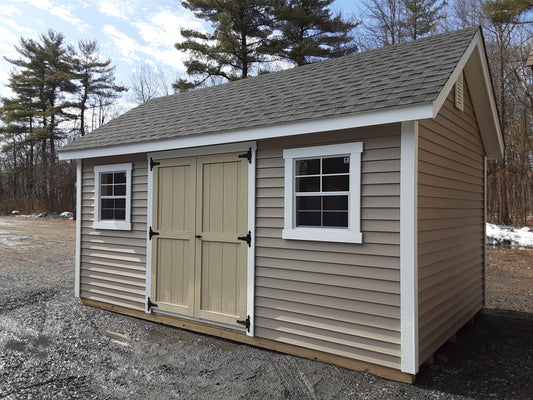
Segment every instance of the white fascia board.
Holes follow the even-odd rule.
[[[417,375],[419,367],[418,302],[418,230],[417,226],[418,166],[418,124],[415,120],[402,123],[401,128],[400,216],[400,290],[401,340],[401,372]]]
[[[491,78],[481,31],[478,30],[476,34],[435,101],[433,105],[433,119],[437,116],[459,76],[463,69],[472,94],[472,99],[481,132],[484,147],[489,159],[502,158],[504,147],[497,107],[492,86],[492,80]],[[473,95],[474,91],[477,95]]]
[[[202,135],[194,135],[165,140],[143,143],[130,144],[100,148],[67,151],[59,152],[60,160],[73,159],[79,159],[163,151],[165,150],[206,146],[290,136],[369,126],[381,125],[429,118],[433,118],[433,102],[427,102],[409,106],[389,108],[381,110],[364,112],[350,115],[313,120],[294,122],[283,124]]]
[[[479,47],[481,38],[479,31],[476,35],[475,35],[467,49],[456,66],[454,70],[435,101],[433,105],[433,119],[437,116],[439,112],[456,82],[460,74],[465,67],[476,47]]]
[[[484,91],[476,96],[472,96],[473,105],[476,113],[487,155],[489,159],[498,159],[503,157],[504,145],[503,137],[500,124],[499,115],[494,94],[491,77],[484,46],[481,37],[481,33],[478,32],[481,44],[477,47],[476,58],[471,60],[475,64],[479,63],[483,82]],[[474,68],[475,72],[466,76],[472,80],[472,75],[479,76],[478,68]],[[492,131],[494,133],[496,141],[492,140],[488,135]],[[477,92],[482,92],[480,87]],[[466,68],[468,72],[469,63]],[[482,114],[481,110],[485,111]]]

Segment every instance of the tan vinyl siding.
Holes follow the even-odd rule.
[[[453,90],[449,95],[437,118],[419,122],[418,204],[419,334],[420,364],[427,359],[483,306],[484,201],[484,152],[466,80],[464,86],[464,112],[455,107]]]
[[[368,128],[342,132],[262,141],[258,143],[257,160],[256,261],[256,277],[255,330],[256,336],[349,357],[394,368],[400,368],[400,305],[399,258],[400,128],[398,124],[375,128]],[[363,234],[363,244],[352,244],[281,239],[284,212],[284,170],[283,149],[363,140],[361,225]]]
[[[89,299],[144,311],[145,296],[147,209],[147,164],[145,155],[83,160],[82,198],[81,263],[81,298]],[[122,163],[132,162],[132,191],[131,214],[132,231],[92,229],[94,208],[94,166]]]

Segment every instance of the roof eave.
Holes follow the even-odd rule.
[[[389,124],[429,118],[433,117],[434,106],[432,102],[426,102],[407,106],[394,107],[339,116],[292,122],[233,131],[225,131],[199,135],[178,137],[171,139],[156,141],[78,150],[74,149],[60,152],[59,156],[61,160],[90,158],[162,151],[173,149],[179,149],[265,139],[323,132],[346,129]]]

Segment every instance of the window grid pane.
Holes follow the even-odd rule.
[[[113,172],[111,173],[101,173],[100,178],[100,220],[126,220],[126,199],[127,195],[126,188],[126,172]]]
[[[318,157],[295,160],[295,173],[294,178],[295,196],[296,226],[333,227],[348,227],[348,200],[350,188],[349,183],[349,166],[350,160],[349,156],[335,156],[333,157]]]

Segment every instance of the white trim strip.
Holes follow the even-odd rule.
[[[488,182],[487,178],[488,162],[487,156],[484,156],[484,196],[483,222],[483,302],[482,306],[484,307],[486,306],[487,286],[487,249],[486,242],[487,234],[486,230],[487,226],[487,206]]]
[[[147,215],[146,238],[146,267],[145,290],[145,313],[151,314],[151,309],[148,308],[148,298],[151,297],[152,255],[152,242],[149,236],[149,230],[153,223],[153,170],[150,169],[150,159],[151,157],[149,153],[147,157],[148,181],[147,182],[148,187],[147,192]]]
[[[76,298],[80,298],[80,293],[81,259],[81,244],[82,200],[82,160],[77,158],[76,163],[76,227],[75,250],[75,283],[74,294]]]
[[[255,298],[255,231],[256,185],[256,153],[257,147],[255,142],[250,145],[252,153],[252,158],[248,168],[248,228],[251,233],[252,239],[251,247],[248,248],[247,257],[247,314],[250,318],[250,329],[246,332],[247,336],[254,337],[255,316],[254,312],[255,306],[254,302]]]
[[[419,363],[418,320],[418,277],[417,228],[417,198],[418,124],[415,120],[401,123],[401,182],[400,205],[400,263],[401,317],[401,371],[405,373],[414,374],[418,373]]]
[[[351,115],[313,120],[301,121],[284,124],[202,135],[195,135],[144,143],[129,144],[109,147],[80,150],[64,151],[59,153],[60,159],[88,158],[163,151],[167,149],[179,149],[204,146],[210,146],[219,144],[257,140],[329,131],[394,123],[410,120],[433,118],[433,104],[429,102],[420,104],[359,113]]]
[[[475,48],[480,46],[480,39],[479,34],[476,34],[470,44],[453,71],[437,98],[434,102],[433,109],[433,119],[437,116],[440,110],[447,98],[449,94],[466,65],[475,49]]]
[[[155,152],[148,154],[148,162],[151,156],[154,160],[200,156],[219,154],[224,154],[238,152],[244,152],[251,148],[254,152],[256,148],[256,142],[251,141],[249,142],[231,143],[212,146],[208,146],[191,148],[180,148],[165,151]],[[252,157],[252,163],[255,163],[254,159]]]

